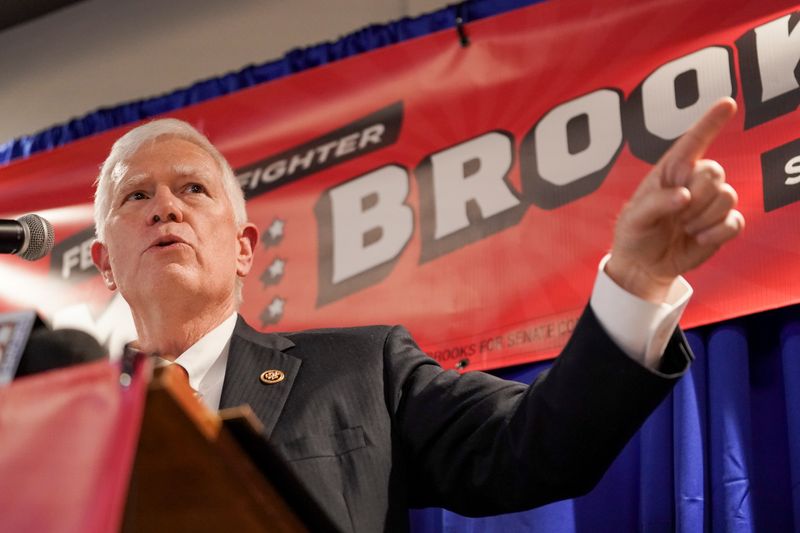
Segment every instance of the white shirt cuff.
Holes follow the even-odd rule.
[[[692,288],[683,277],[678,277],[671,287],[664,302],[658,304],[641,299],[621,288],[606,274],[604,268],[610,257],[608,253],[601,261],[591,298],[590,305],[601,325],[612,340],[630,357],[650,370],[656,370],[668,343],[693,292]]]

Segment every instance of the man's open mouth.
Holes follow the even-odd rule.
[[[172,236],[165,236],[158,239],[151,244],[150,248],[166,248],[171,247],[177,245],[186,244],[184,240],[178,237]]]

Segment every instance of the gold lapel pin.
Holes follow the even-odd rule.
[[[260,381],[265,384],[275,384],[280,382],[285,379],[285,374],[283,371],[275,369],[271,369],[263,372],[260,376]]]

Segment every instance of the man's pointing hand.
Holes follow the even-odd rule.
[[[744,227],[744,217],[735,208],[737,201],[736,191],[726,182],[724,169],[715,161],[702,159],[708,147],[736,112],[736,104],[731,98],[724,98],[716,103],[681,137],[668,150],[645,178],[622,210],[616,225],[610,261],[606,264],[606,273],[620,286],[636,296],[655,302],[662,302],[675,278],[698,266],[714,254],[720,246],[740,233]]]

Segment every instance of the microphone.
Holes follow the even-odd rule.
[[[50,222],[36,214],[27,214],[15,220],[0,220],[0,254],[17,254],[23,259],[30,261],[41,259],[50,252],[54,244],[54,231]]]
[[[72,329],[51,330],[45,327],[34,328],[31,333],[18,365],[15,377],[17,378],[29,375],[107,358],[107,352],[92,335],[80,330]]]

